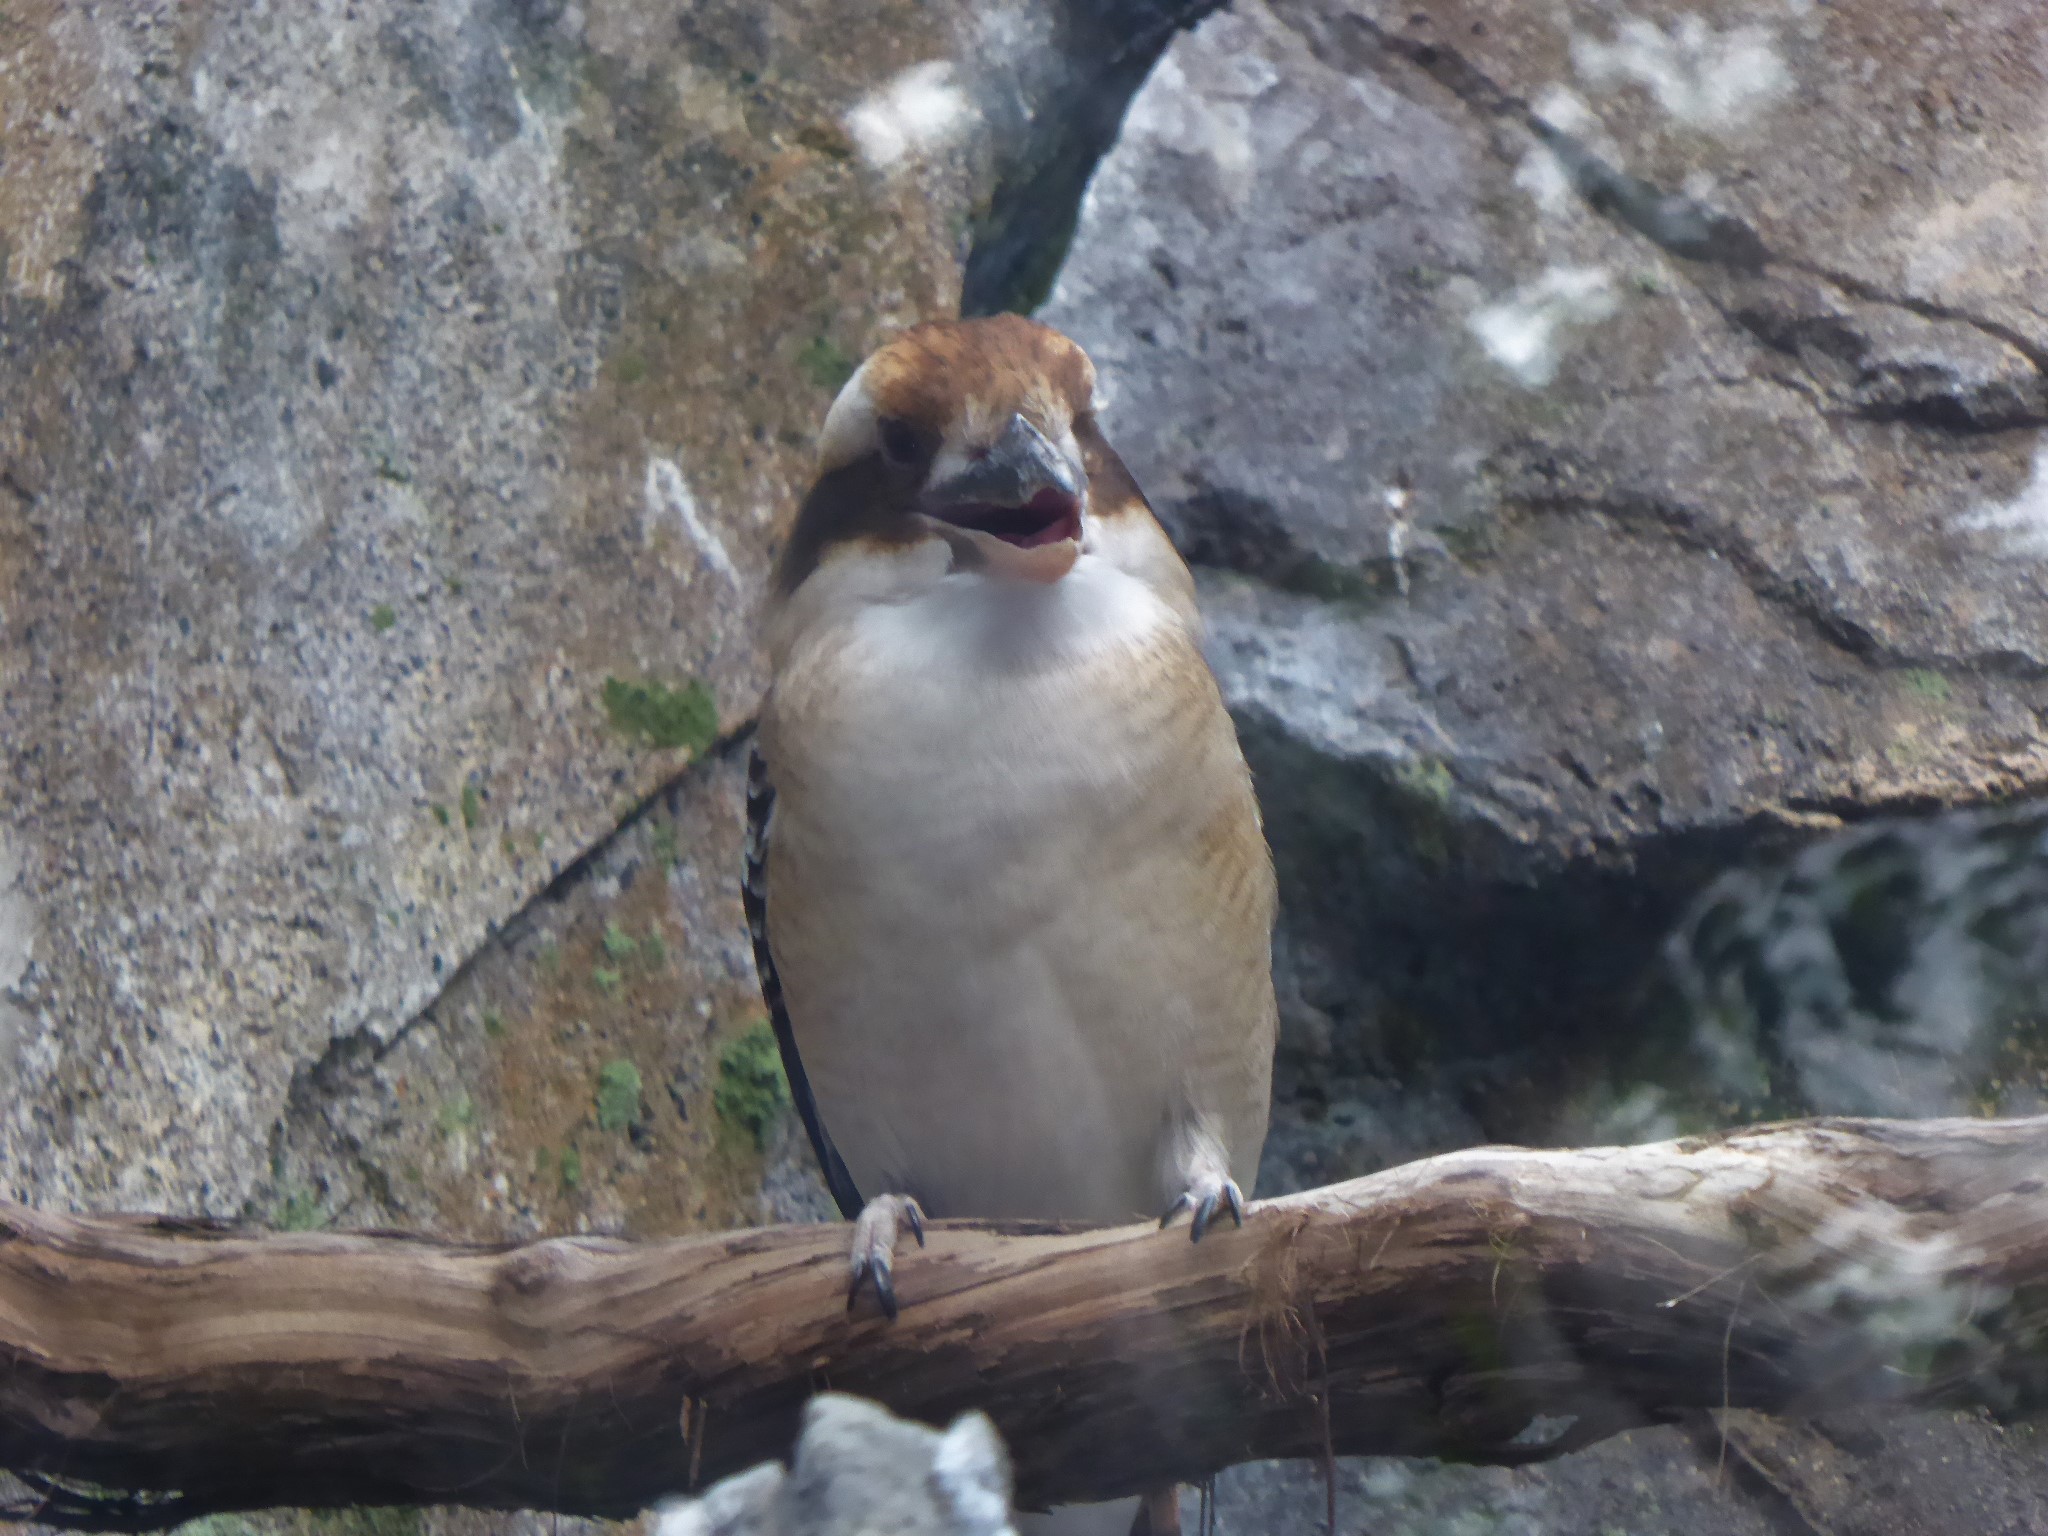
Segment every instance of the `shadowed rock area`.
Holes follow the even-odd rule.
[[[644,1235],[831,1213],[765,1048],[736,886],[746,730],[764,680],[751,631],[758,590],[830,394],[875,340],[919,317],[1040,305],[1101,367],[1108,430],[1198,572],[1217,666],[1252,760],[1283,881],[1281,1062],[1265,1189],[1300,1187],[1468,1142],[1636,1140],[1782,1113],[2035,1113],[2047,1094],[2039,792],[2048,776],[2048,202],[2048,19],[2026,2],[1711,0],[1695,7],[1172,0],[837,0],[829,6],[550,0],[88,6],[28,0],[0,9],[0,1066],[0,1191],[50,1207],[167,1209],[303,1226],[399,1224],[482,1238],[582,1231]],[[1339,1469],[1340,1526],[1385,1532],[1722,1531],[1872,1533],[2034,1529],[2047,1493],[2036,1430],[1969,1418],[1788,1425],[1741,1419],[1661,1428],[1526,1472],[1373,1462]],[[1316,1469],[1264,1467],[1223,1480],[1225,1531],[1321,1529]],[[504,1520],[402,1511],[375,1531],[504,1529]]]

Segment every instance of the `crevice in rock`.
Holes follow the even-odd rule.
[[[1963,309],[1904,294],[1897,294],[1858,276],[1798,257],[1773,257],[1774,261],[1823,281],[1862,301],[1903,309],[1922,318],[1958,323],[1971,327],[2019,352],[2039,371],[2048,375],[2048,349],[2043,349],[2015,328]]]
[[[1544,120],[1529,103],[1496,82],[1454,49],[1432,40],[1401,35],[1365,16],[1318,7],[1314,18],[1322,26],[1294,29],[1334,67],[1352,73],[1368,66],[1369,58],[1357,44],[1345,49],[1329,30],[1348,26],[1367,47],[1420,70],[1483,121],[1512,123],[1550,151],[1587,208],[1684,261],[1717,270],[1746,284],[1768,283],[1771,270],[1813,278],[1850,299],[1899,310],[1922,319],[1964,325],[2018,353],[2045,382],[2039,391],[1929,389],[1904,398],[1851,399],[1849,414],[1949,433],[1982,433],[2048,424],[2048,350],[2011,326],[1956,306],[1890,291],[1880,284],[1811,259],[1775,251],[1750,224],[1685,195],[1667,191],[1605,160],[1582,141]],[[1755,306],[1707,296],[1724,317],[1777,350],[1798,356],[1809,341],[1854,360],[1864,351],[1862,339],[1840,317],[1796,312],[1781,317],[1777,335],[1753,322]]]
[[[1759,599],[1795,616],[1828,644],[1866,663],[1888,663],[1886,647],[1867,629],[1813,601],[1797,582],[1780,577],[1744,540],[1709,528],[1693,507],[1659,498],[1522,490],[1504,495],[1506,503],[1540,514],[1589,514],[1605,517],[1621,529],[1656,529],[1681,546],[1725,560]]]
[[[1832,277],[1806,272],[1818,287],[1802,293],[1798,284],[1782,278],[1742,284],[1730,293],[1699,290],[1725,321],[1800,365],[1811,382],[1812,396],[1824,419],[1895,422],[1952,435],[1982,435],[2048,424],[2048,377],[2040,373],[1969,378],[1965,369],[1920,356],[1888,351],[1853,312],[1836,306],[1827,289],[1871,306],[1884,304],[1841,289]],[[1992,335],[1964,317],[1938,315],[1900,304],[1896,307],[1932,324],[1953,324]],[[1997,346],[2024,361],[2025,352],[1994,336]],[[1797,263],[1787,263],[1785,270],[1802,271]]]
[[[1332,560],[1303,545],[1270,500],[1235,487],[1198,484],[1188,495],[1160,503],[1154,510],[1177,550],[1191,567],[1230,573],[1278,590],[1331,602],[1368,603],[1406,590],[1419,556],[1443,553],[1433,540],[1397,559],[1394,555],[1348,563]]]
[[[1353,74],[1369,62],[1356,46],[1345,50],[1325,29],[1349,26],[1372,49],[1419,69],[1480,118],[1516,124],[1554,154],[1578,193],[1593,211],[1643,236],[1674,256],[1747,274],[1757,273],[1774,258],[1759,235],[1745,223],[1684,195],[1668,192],[1607,162],[1582,142],[1543,120],[1526,101],[1500,85],[1457,51],[1433,41],[1401,35],[1358,13],[1317,7],[1323,30],[1295,30],[1334,67]],[[1343,56],[1334,62],[1328,56],[1334,49]]]
[[[1115,144],[1128,105],[1171,39],[1219,8],[1223,0],[1130,0],[1108,5],[1069,0],[1060,16],[1059,78],[1033,109],[1018,146],[1000,172],[985,212],[975,221],[965,265],[960,311],[967,316],[1034,311],[1050,292],[1071,243],[1084,193],[1098,163]]]
[[[495,952],[516,941],[537,912],[564,899],[585,880],[610,849],[656,809],[669,801],[714,764],[727,761],[750,744],[756,723],[750,718],[712,744],[711,748],[645,796],[606,833],[586,847],[506,919],[489,930],[479,944],[445,975],[433,998],[385,1037],[366,1025],[333,1037],[318,1057],[295,1068],[283,1109],[272,1126],[269,1139],[270,1166],[277,1166],[289,1128],[315,1117],[320,1107],[342,1094],[346,1081],[388,1057],[417,1030],[434,1022],[442,1001]]]
[[[1822,640],[1874,670],[1931,672],[1954,676],[1995,676],[2028,683],[2048,679],[2048,665],[2023,653],[2003,649],[1952,655],[1916,653],[1886,644],[1864,626],[1818,602],[1802,583],[1774,571],[1746,541],[1711,531],[1692,507],[1658,498],[1573,493],[1561,491],[1515,490],[1504,494],[1503,501],[1536,513],[1599,515],[1626,529],[1656,528],[1682,546],[1725,560],[1759,599],[1794,616]]]
[[[1859,419],[1874,422],[1894,422],[1921,429],[1958,434],[1984,434],[2048,426],[2048,410],[2040,401],[1988,391],[1974,392],[1967,396],[1936,390],[1897,399],[1879,398],[1858,402],[1848,414]]]
[[[1596,1068],[1623,1082],[1686,1083],[1695,1077],[1691,1023],[1664,989],[1661,945],[1687,907],[1713,878],[1735,864],[1801,846],[1819,834],[1760,809],[1714,825],[1642,830],[1628,841],[1564,857],[1502,831],[1480,809],[1484,794],[1443,765],[1433,773],[1396,760],[1340,757],[1315,747],[1260,710],[1238,719],[1280,874],[1288,972],[1278,1082],[1287,1083],[1399,1082],[1415,1102],[1452,1107],[1492,1138],[1538,1143],[1589,1130],[1561,1118],[1561,1107],[1600,1093]]]

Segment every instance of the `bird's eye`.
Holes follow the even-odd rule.
[[[882,418],[878,425],[878,434],[883,453],[893,463],[903,466],[913,465],[921,457],[923,445],[920,434],[902,418]]]

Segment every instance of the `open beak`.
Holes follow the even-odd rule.
[[[947,538],[960,564],[1018,580],[1055,583],[1071,570],[1080,552],[1085,479],[1081,466],[1021,415],[1013,415],[996,442],[973,458],[964,468],[926,489],[918,510]]]

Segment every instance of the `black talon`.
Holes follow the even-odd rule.
[[[1166,1228],[1177,1215],[1191,1204],[1191,1195],[1184,1191],[1175,1198],[1161,1215],[1158,1225],[1160,1229]]]
[[[1235,1226],[1241,1229],[1244,1224],[1244,1206],[1241,1193],[1234,1182],[1228,1182],[1223,1189]]]
[[[926,1247],[926,1237],[923,1219],[919,1206],[913,1201],[906,1204],[905,1211],[910,1227],[920,1248]]]
[[[1196,1207],[1191,1224],[1190,1241],[1199,1243],[1216,1211],[1217,1199],[1213,1194],[1203,1198]]]
[[[893,1286],[892,1267],[886,1259],[864,1259],[856,1266],[847,1297],[847,1311],[849,1315],[854,1312],[863,1289],[871,1282],[882,1311],[889,1321],[895,1321],[899,1314],[899,1306]]]
[[[873,1270],[873,1282],[877,1298],[886,1319],[891,1322],[897,1321],[899,1313],[899,1305],[894,1291],[891,1266],[885,1261],[876,1263]]]
[[[851,1315],[854,1311],[870,1272],[870,1262],[863,1258],[855,1266],[848,1289],[846,1307],[847,1314]]]

